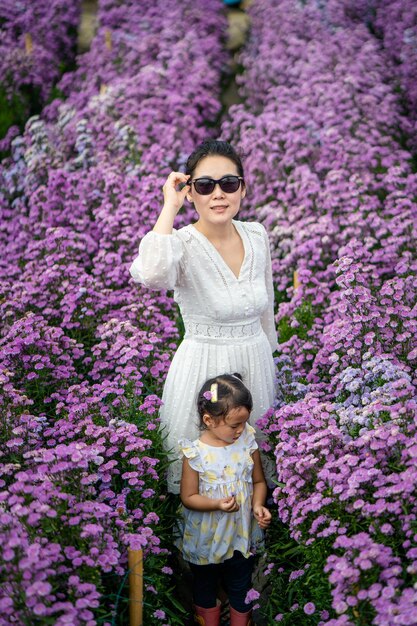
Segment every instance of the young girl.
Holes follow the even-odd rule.
[[[178,440],[185,436],[193,439],[198,436],[198,425],[195,421],[195,405],[197,393],[204,381],[222,371],[240,371],[246,385],[252,390],[254,407],[250,418],[253,425],[274,403],[275,371],[272,354],[278,345],[274,320],[273,289],[269,243],[265,228],[257,222],[242,222],[235,219],[246,191],[242,161],[228,142],[211,140],[203,143],[187,158],[186,173],[172,172],[164,184],[164,205],[153,229],[145,235],[140,244],[139,254],[130,269],[133,279],[152,289],[173,289],[184,322],[185,336],[172,361],[164,387],[160,416],[166,437],[165,445],[172,453],[172,461],[168,470],[168,490],[179,494],[181,464]],[[173,229],[174,220],[186,197],[196,210],[198,220],[178,230]]]
[[[201,436],[194,441],[180,440],[183,456],[183,462],[180,494],[183,507],[180,536],[176,542],[191,569],[193,576],[193,597],[198,623],[208,626],[219,626],[221,608],[216,602],[218,585],[220,580],[229,598],[231,626],[245,626],[251,622],[251,605],[244,602],[251,585],[253,555],[262,540],[262,530],[270,524],[271,513],[264,505],[267,489],[253,428],[247,423],[253,406],[251,394],[237,374],[225,374],[208,380],[199,391],[197,404],[201,425]]]

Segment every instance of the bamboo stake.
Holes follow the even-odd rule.
[[[143,552],[141,549],[135,550],[128,549],[128,556],[129,578],[129,606],[130,626],[143,626]]]
[[[100,96],[104,96],[106,94],[107,90],[107,85],[104,83],[103,82],[100,86]]]
[[[32,37],[30,33],[25,33],[24,39],[25,41],[25,48],[26,54],[31,55],[33,51],[33,41]]]
[[[300,286],[301,284],[298,276],[298,272],[299,271],[295,270],[293,276],[293,282],[294,290],[297,290]]]
[[[108,50],[111,51],[112,49],[112,35],[110,30],[106,28],[105,33],[105,44]]]

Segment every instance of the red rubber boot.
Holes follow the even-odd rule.
[[[253,624],[252,619],[252,609],[245,613],[241,613],[237,611],[232,607],[230,607],[230,626],[250,626]]]
[[[221,606],[219,605],[215,607],[206,609],[195,605],[194,608],[195,613],[194,617],[197,624],[201,626],[220,626],[220,622]]]

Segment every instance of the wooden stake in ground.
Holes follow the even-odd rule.
[[[113,46],[112,43],[112,34],[110,30],[106,28],[105,33],[105,45],[108,50],[111,51]]]
[[[130,626],[143,626],[143,552],[140,548],[139,550],[128,550],[129,583],[129,606]]]
[[[33,51],[33,42],[32,37],[30,33],[25,33],[24,39],[25,41],[25,50],[27,55],[31,55]]]
[[[298,274],[298,271],[296,270],[293,275],[293,282],[294,290],[297,290],[300,286],[301,283],[300,282]]]

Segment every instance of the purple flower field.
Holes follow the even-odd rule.
[[[406,79],[416,58],[399,73],[383,43],[389,40],[391,12],[411,8],[411,3],[382,2],[375,16],[370,3],[264,1],[253,7],[251,41],[240,57],[244,69],[240,81],[244,104],[231,108],[222,132],[243,147],[249,167],[250,213],[261,216],[270,234],[278,304],[277,321],[280,340],[279,389],[276,406],[261,422],[277,464],[278,486],[274,494],[280,520],[286,525],[297,547],[275,551],[285,569],[272,583],[276,605],[268,613],[282,623],[323,624],[415,624],[417,619],[416,460],[417,259],[416,255],[417,183],[412,131],[416,128],[395,89],[399,74],[406,96],[412,103],[413,93]],[[370,12],[385,36],[382,42],[373,35],[365,18]],[[302,576],[292,576],[285,558],[303,563]],[[291,589],[292,600],[281,599]]]
[[[71,66],[75,59],[77,28],[80,17],[81,0],[37,0],[36,2],[3,0],[0,7],[0,105],[2,113],[0,120],[0,151],[8,145],[11,139],[19,133],[19,129],[30,115],[41,108],[52,96],[52,90],[65,69]]]
[[[1,286],[0,377],[0,625],[110,625],[128,623],[127,548],[144,548],[145,624],[183,625],[187,620],[173,581],[171,528],[176,511],[166,494],[164,475],[168,461],[158,429],[158,410],[164,377],[181,334],[181,324],[170,293],[152,292],[131,282],[128,270],[142,236],[151,228],[160,209],[162,183],[171,169],[181,167],[192,148],[207,135],[231,140],[244,154],[248,192],[241,218],[262,220],[270,236],[276,294],[276,318],[280,344],[277,358],[278,393],[275,406],[259,421],[268,438],[264,445],[277,467],[273,526],[268,535],[262,583],[250,592],[267,624],[346,626],[411,626],[417,624],[417,240],[416,90],[417,70],[417,14],[413,0],[256,0],[249,9],[252,31],[239,56],[238,84],[242,102],[223,114],[220,96],[222,73],[227,72],[226,19],[221,0],[185,0],[168,6],[161,0],[99,0],[97,30],[89,52],[76,57],[73,71],[60,72],[58,60],[73,55],[80,4],[55,0],[23,14],[10,2],[0,9],[0,47],[17,53],[1,55],[1,88],[8,98],[23,99],[27,89],[40,89],[43,112],[28,119],[22,134],[12,125],[1,144],[0,195]],[[26,32],[32,32],[33,56],[21,56]],[[178,216],[177,227],[194,218],[188,207]]]

